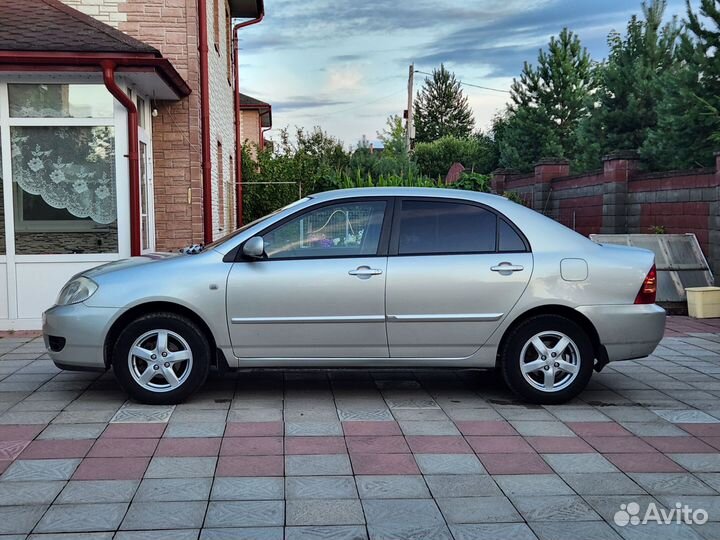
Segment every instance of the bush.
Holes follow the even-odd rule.
[[[444,178],[453,163],[458,162],[473,172],[488,173],[497,167],[497,154],[494,143],[487,137],[482,135],[465,139],[447,136],[430,143],[420,143],[416,145],[414,152],[414,158],[421,173],[432,178]]]

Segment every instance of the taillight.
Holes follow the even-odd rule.
[[[657,274],[656,267],[654,264],[645,278],[641,287],[637,295],[634,304],[654,304],[656,300],[657,284]]]

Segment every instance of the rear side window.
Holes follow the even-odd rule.
[[[403,200],[400,214],[398,251],[399,255],[428,254],[481,253],[496,251],[497,219],[495,214],[478,206],[454,202],[415,200]]]
[[[522,239],[516,231],[508,222],[501,218],[498,218],[498,230],[499,252],[521,252],[526,251],[526,245]]]

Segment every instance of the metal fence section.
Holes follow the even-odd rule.
[[[686,234],[594,234],[589,236],[594,242],[601,243],[631,246],[652,250],[655,255],[658,278],[658,287],[657,298],[658,302],[675,303],[687,301],[685,289],[691,287],[714,286],[714,277],[707,261],[694,234]]]

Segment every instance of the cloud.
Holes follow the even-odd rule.
[[[321,96],[294,96],[284,100],[273,100],[272,104],[274,111],[288,112],[319,108],[340,105],[346,105],[352,102],[333,99]]]
[[[347,65],[338,67],[331,67],[327,69],[328,74],[327,79],[327,89],[329,92],[348,91],[357,91],[361,86],[364,78],[362,72],[358,66]]]

